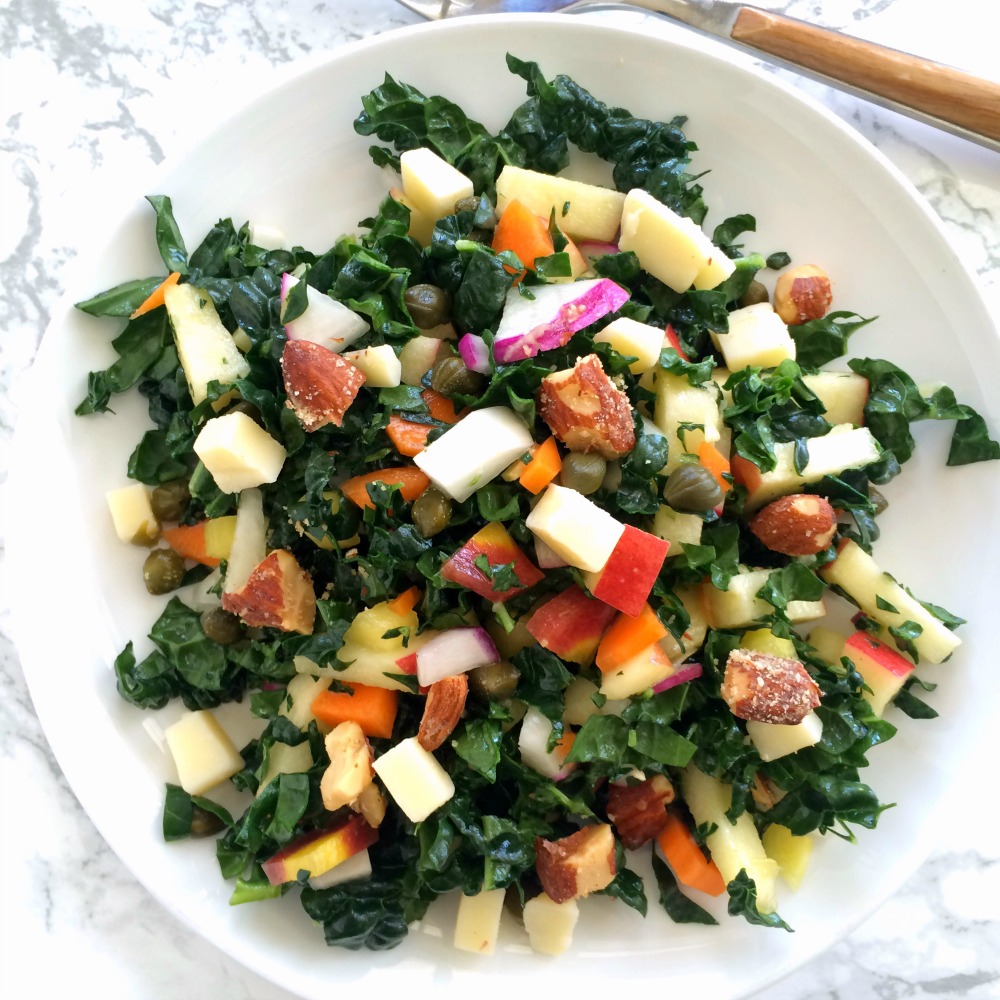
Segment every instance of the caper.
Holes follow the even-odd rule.
[[[601,455],[594,453],[571,452],[564,458],[560,478],[562,486],[575,490],[585,496],[595,492],[601,487],[607,471],[607,462]]]
[[[874,507],[874,514],[877,516],[889,507],[889,500],[879,491],[869,484],[868,491],[869,499]]]
[[[452,512],[452,502],[446,495],[432,487],[428,487],[414,503],[411,510],[411,517],[414,525],[423,537],[429,538],[439,533],[448,526]]]
[[[190,494],[187,480],[174,480],[158,486],[153,489],[150,500],[153,512],[158,521],[178,521],[183,518],[190,500]]]
[[[225,824],[219,817],[197,805],[192,805],[192,818],[190,830],[190,836],[200,838],[211,836],[223,829]]]
[[[480,206],[480,198],[474,195],[460,199],[455,204],[454,209],[456,213],[464,211],[477,211]]]
[[[743,307],[758,304],[769,301],[769,294],[765,285],[759,281],[753,280],[738,301],[738,306]]]
[[[517,686],[520,676],[519,670],[509,662],[503,661],[472,669],[468,674],[470,690],[475,697],[483,702],[496,701],[503,701],[511,698]]]
[[[147,591],[154,595],[166,594],[178,588],[181,584],[186,571],[184,559],[171,548],[159,548],[151,551],[144,562],[143,577]]]
[[[455,204],[455,212],[470,211],[476,213],[475,224],[483,230],[491,230],[495,228],[497,221],[496,213],[489,201],[483,198],[475,196],[471,196],[460,200]],[[478,239],[474,231],[469,235],[469,239]],[[491,239],[491,234],[487,239]]]
[[[245,636],[239,617],[219,607],[204,612],[201,617],[201,625],[206,637],[222,645],[230,645],[239,641]]]
[[[435,285],[423,283],[410,286],[404,294],[404,302],[415,325],[422,329],[428,329],[450,321],[451,305],[450,295],[443,289]]]
[[[668,504],[676,510],[688,512],[702,512],[712,509],[722,501],[724,492],[712,473],[699,464],[689,463],[680,466],[671,473],[664,489],[664,496]]]
[[[258,425],[263,426],[263,417],[258,407],[254,404],[248,401],[240,399],[231,406],[226,412],[229,413],[242,413],[250,417]]]
[[[467,368],[463,360],[459,357],[453,355],[442,358],[435,363],[431,376],[431,388],[444,395],[451,396],[458,394],[477,395],[483,387],[485,381],[482,375]]]

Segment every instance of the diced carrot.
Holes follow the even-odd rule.
[[[550,437],[536,449],[530,460],[525,466],[519,477],[520,484],[532,494],[537,494],[554,480],[561,470],[562,462],[555,437]]]
[[[180,272],[171,272],[136,309],[129,318],[134,319],[160,306],[164,305],[164,293],[167,287],[177,284],[180,277]]]
[[[438,421],[448,424],[454,424],[458,422],[462,415],[455,411],[454,401],[432,389],[428,388],[422,391],[421,396],[427,406],[431,417]]]
[[[356,683],[346,685],[353,693],[329,691],[322,691],[314,699],[311,705],[312,714],[320,721],[332,728],[346,721],[356,722],[367,736],[387,739],[391,737],[398,706],[398,691]]]
[[[668,812],[667,824],[657,836],[657,843],[679,883],[717,897],[726,891],[726,886],[718,867],[705,856],[688,827],[675,813]]]
[[[367,484],[380,482],[391,486],[398,484],[401,488],[401,494],[406,501],[411,502],[421,495],[430,484],[430,480],[423,471],[413,466],[406,466],[379,470],[350,478],[341,484],[340,488],[342,493],[359,507],[370,508],[375,507],[367,493]]]
[[[163,529],[162,538],[181,556],[211,567],[218,567],[222,559],[228,559],[235,527],[236,516],[227,516],[202,521],[190,526],[179,526]]]
[[[492,249],[498,253],[505,251],[513,251],[527,269],[534,270],[536,258],[548,257],[554,253],[554,246],[547,222],[529,210],[523,203],[516,199],[512,199],[508,203],[495,228]]]
[[[412,586],[388,603],[387,607],[392,613],[401,617],[408,614],[417,604],[423,596],[420,588],[416,586]]]
[[[745,487],[752,495],[760,485],[762,478],[761,470],[753,463],[737,454],[733,454],[731,461],[731,469],[735,481]]]
[[[711,472],[724,492],[728,491],[731,487],[732,483],[723,478],[723,474],[731,474],[730,463],[712,443],[703,440],[699,446],[698,455],[700,464],[706,469]]]
[[[426,448],[428,437],[435,426],[406,419],[402,414],[393,413],[385,431],[398,452],[405,457],[414,457]],[[426,389],[421,394],[430,414],[435,420],[448,424],[456,424],[460,418],[451,400],[432,389]]]
[[[666,629],[647,602],[637,617],[632,617],[623,613],[619,614],[601,640],[597,653],[596,662],[599,669],[605,673],[615,670],[667,635]]]

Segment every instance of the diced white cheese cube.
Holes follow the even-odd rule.
[[[164,735],[175,763],[181,787],[190,794],[200,795],[241,770],[244,765],[243,758],[214,715],[208,709],[188,713],[165,730]]]
[[[454,213],[457,202],[474,194],[473,182],[431,149],[422,147],[405,151],[400,155],[400,167],[404,194],[419,210],[435,220]]]
[[[658,363],[660,352],[664,342],[664,333],[662,329],[642,323],[627,317],[619,317],[597,333],[594,338],[595,343],[608,342],[620,355],[637,358],[629,366],[631,374],[639,374],[651,370]]]
[[[222,493],[235,493],[267,483],[272,483],[277,479],[286,457],[285,448],[246,414],[236,411],[208,420],[194,442],[194,450],[207,469]]]
[[[362,371],[369,387],[394,387],[399,385],[401,380],[401,362],[390,345],[382,345],[355,351],[344,352],[342,356]]]
[[[487,955],[493,955],[499,931],[506,889],[494,889],[480,892],[472,896],[463,895],[459,902],[454,935],[454,946],[460,950]]]
[[[527,527],[570,565],[586,571],[596,572],[603,569],[624,531],[624,525],[576,490],[552,484],[547,489],[526,520]]]
[[[106,496],[116,533],[120,540],[131,544],[148,545],[158,538],[160,531],[160,526],[151,508],[149,491],[145,485],[137,483],[132,485],[108,492]]]
[[[575,898],[562,903],[556,903],[544,892],[525,903],[523,911],[524,926],[528,936],[530,945],[535,952],[548,955],[559,955],[566,951],[571,943],[574,930],[579,917],[579,908]]]
[[[421,746],[414,736],[401,741],[373,762],[373,769],[385,785],[388,792],[411,822],[420,822],[455,795],[455,786],[447,772],[430,753]]]
[[[516,413],[507,407],[495,406],[472,411],[414,458],[415,463],[431,480],[435,487],[459,502],[466,500],[474,491],[490,482],[517,458],[526,453],[534,443],[531,434]]]
[[[821,739],[823,727],[820,717],[814,712],[810,712],[802,721],[794,725],[782,725],[753,721],[747,721],[747,731],[762,760],[767,762],[798,751],[806,747],[814,745]]]
[[[795,360],[796,346],[785,324],[767,301],[730,312],[728,333],[723,334],[711,333],[716,347],[723,355],[727,368],[732,371],[738,371],[748,366],[772,368],[787,359]]]

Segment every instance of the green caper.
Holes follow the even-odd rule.
[[[171,548],[159,548],[151,551],[144,562],[143,577],[147,591],[154,595],[166,594],[178,588],[181,584],[186,571],[184,559]]]
[[[769,301],[769,294],[765,284],[755,280],[750,283],[747,289],[738,301],[738,306],[743,307],[758,304]]]
[[[202,838],[214,835],[222,830],[226,824],[219,817],[197,805],[192,805],[192,818],[190,830],[190,835],[195,838]]]
[[[258,407],[254,404],[245,400],[240,399],[227,409],[226,413],[242,413],[250,417],[258,425],[263,426],[263,417]]]
[[[561,484],[584,495],[589,495],[597,491],[601,487],[607,471],[607,461],[600,455],[595,453],[571,452],[564,458],[560,478]]]
[[[448,526],[452,512],[452,502],[446,495],[432,487],[428,487],[414,503],[411,510],[411,517],[414,525],[423,537],[429,538],[439,533]]]
[[[185,514],[190,498],[188,483],[184,480],[174,480],[158,486],[153,489],[150,500],[153,512],[158,521],[179,521]]]
[[[669,476],[664,491],[664,496],[668,504],[676,510],[688,512],[702,512],[712,509],[723,500],[724,493],[714,475],[702,466],[694,463],[679,465]]]
[[[443,289],[435,285],[423,283],[410,286],[404,294],[404,302],[416,326],[421,329],[429,329],[449,321],[451,316],[451,296]]]
[[[206,637],[222,645],[230,645],[237,642],[244,637],[244,631],[239,618],[235,615],[219,607],[204,612],[201,617],[201,625]]]
[[[460,199],[455,204],[454,209],[456,213],[464,211],[477,211],[480,206],[480,198],[474,195]]]
[[[494,701],[505,701],[511,697],[516,689],[520,676],[519,670],[509,662],[502,661],[473,669],[468,674],[469,686],[472,693],[477,699],[485,702]]]
[[[485,380],[481,374],[468,369],[460,357],[452,355],[441,359],[434,365],[431,376],[431,388],[444,395],[451,396],[458,394],[476,395],[482,390]]]
[[[880,514],[889,507],[889,500],[879,491],[869,484],[868,491],[869,499],[874,506],[874,512],[876,516]]]
[[[495,210],[487,199],[475,196],[471,196],[460,200],[455,204],[455,212],[470,211],[476,213],[475,222],[476,226],[482,230],[491,230],[495,228],[497,221]],[[478,239],[474,229],[468,238],[472,239]],[[487,242],[492,238],[490,234],[487,238]]]

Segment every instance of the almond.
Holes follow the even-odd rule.
[[[782,274],[776,282],[774,296],[774,309],[787,325],[797,325],[820,318],[825,315],[832,302],[831,280],[821,268],[811,264],[798,266]]]
[[[270,627],[312,635],[316,606],[316,600],[311,577],[300,565],[292,554],[284,549],[272,552],[253,569],[245,585],[238,591],[222,594],[222,605],[225,610],[238,615],[248,625],[255,627]]]
[[[324,807],[330,811],[334,811],[358,799],[373,780],[372,760],[373,754],[365,734],[356,722],[348,721],[339,724],[325,739],[325,747],[331,761],[321,779],[320,789]]]
[[[311,432],[329,424],[341,426],[345,414],[365,381],[365,376],[357,367],[333,351],[309,341],[297,340],[286,343],[281,360],[284,384],[288,399],[286,405],[293,409],[306,431]]]
[[[612,783],[608,786],[607,816],[614,825],[625,848],[635,849],[650,841],[660,833],[667,823],[666,805],[674,800],[675,794],[672,783],[664,775],[656,775],[635,785]]]
[[[552,842],[538,836],[535,842],[537,872],[545,893],[556,903],[562,903],[604,888],[612,882],[616,874],[616,852],[613,832],[609,824],[594,824],[583,828],[571,835]]]
[[[385,799],[377,785],[373,781],[367,785],[356,799],[350,803],[350,808],[354,811],[360,813],[369,826],[377,829],[383,821],[387,808]]]
[[[468,679],[465,673],[445,678],[430,685],[425,702],[424,711],[419,728],[417,739],[422,748],[431,752],[441,746],[457,725],[464,709],[468,691]]]
[[[738,648],[730,653],[726,664],[721,693],[734,715],[745,720],[780,725],[796,725],[820,704],[819,688],[799,660]]]
[[[623,456],[635,447],[635,437],[631,404],[626,394],[614,384],[605,372],[597,355],[592,354],[578,360],[573,368],[556,372],[543,379],[539,391],[539,413],[556,437],[573,451],[596,452],[609,460]]]
[[[837,525],[837,515],[831,504],[823,497],[811,494],[794,494],[777,499],[762,509],[749,523],[749,528],[768,549],[790,556],[803,556],[816,554],[829,546],[835,534]]]

